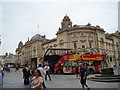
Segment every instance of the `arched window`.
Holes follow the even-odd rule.
[[[75,41],[73,44],[74,44],[74,49],[77,49],[77,45]]]
[[[59,43],[61,45],[65,44],[64,43],[64,40],[60,40]]]
[[[34,53],[36,50],[35,46],[33,49]]]
[[[64,40],[60,40],[59,42],[60,48],[63,48],[64,42]]]
[[[86,48],[85,41],[81,41],[81,48]]]
[[[54,44],[54,47],[57,47],[57,44]]]
[[[92,48],[92,43],[93,42],[89,41],[89,48]]]
[[[82,48],[85,48],[85,45],[82,45]]]

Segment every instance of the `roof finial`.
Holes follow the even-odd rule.
[[[29,38],[28,36],[28,40],[29,42]]]
[[[38,25],[38,30],[39,28],[39,23]]]
[[[39,23],[37,27],[38,29],[38,35],[39,33]]]

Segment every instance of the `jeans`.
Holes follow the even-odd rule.
[[[50,81],[51,81],[51,77],[50,76],[49,71],[46,71],[45,80],[47,80],[47,76],[48,76]]]

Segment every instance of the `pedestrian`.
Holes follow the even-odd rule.
[[[0,69],[3,76],[4,76],[4,70],[3,65],[0,65]]]
[[[75,67],[75,75],[78,80],[79,78],[79,70],[78,63]]]
[[[48,76],[50,81],[51,81],[50,72],[50,68],[47,62],[44,68],[44,69],[46,72],[45,76],[45,80],[47,80],[47,76]]]
[[[5,67],[6,72],[8,72],[8,64],[6,64]]]
[[[27,65],[28,64],[26,64],[22,71],[23,71],[23,73],[24,85],[29,85],[30,81],[29,83],[30,71]]]
[[[44,90],[46,87],[45,82],[44,78],[45,80],[45,76],[46,74],[44,69],[43,69],[41,64],[40,63],[37,69],[40,70],[41,73],[43,78],[43,83],[42,83]]]
[[[8,72],[10,72],[11,65],[9,63],[8,66]]]
[[[3,71],[5,71],[5,65],[3,63]]]
[[[3,86],[3,76],[1,68],[0,70],[0,90],[2,90]]]
[[[85,85],[89,90],[87,83],[86,85],[87,75],[87,66],[85,62],[83,65],[82,63],[82,67],[80,69],[80,74],[81,78],[80,83],[81,81],[82,88],[85,88]]]
[[[38,89],[42,88],[42,86],[43,80],[42,75],[40,71],[41,70],[35,70],[34,73],[35,76],[33,77],[31,85],[33,86],[30,88],[40,88]]]
[[[29,84],[29,88],[31,88],[31,81],[34,76],[34,73],[35,69],[34,65],[30,65],[32,66],[29,66],[30,75],[29,78],[30,83]]]
[[[19,71],[19,65],[16,64],[15,67],[15,73],[18,69]]]

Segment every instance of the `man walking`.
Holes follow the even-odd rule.
[[[41,64],[40,63],[37,69],[42,73],[43,79],[43,84],[42,82],[43,88],[47,88],[46,87],[44,79],[46,74],[44,69],[43,69]]]
[[[49,72],[50,68],[48,64],[49,63],[47,63],[44,68],[45,72],[46,70],[45,80],[47,80],[47,76],[48,76],[50,81],[51,81],[50,73]]]
[[[18,69],[19,71],[19,67],[16,63],[15,68],[15,73]]]
[[[87,73],[88,68],[87,70],[87,65],[84,63],[81,68],[80,71],[81,81],[80,81],[83,89],[84,87],[85,89],[85,85],[89,90],[87,83],[86,85]]]
[[[25,85],[29,85],[30,82],[29,81],[30,71],[27,65],[28,64],[26,64],[22,71],[23,71],[24,84]]]

